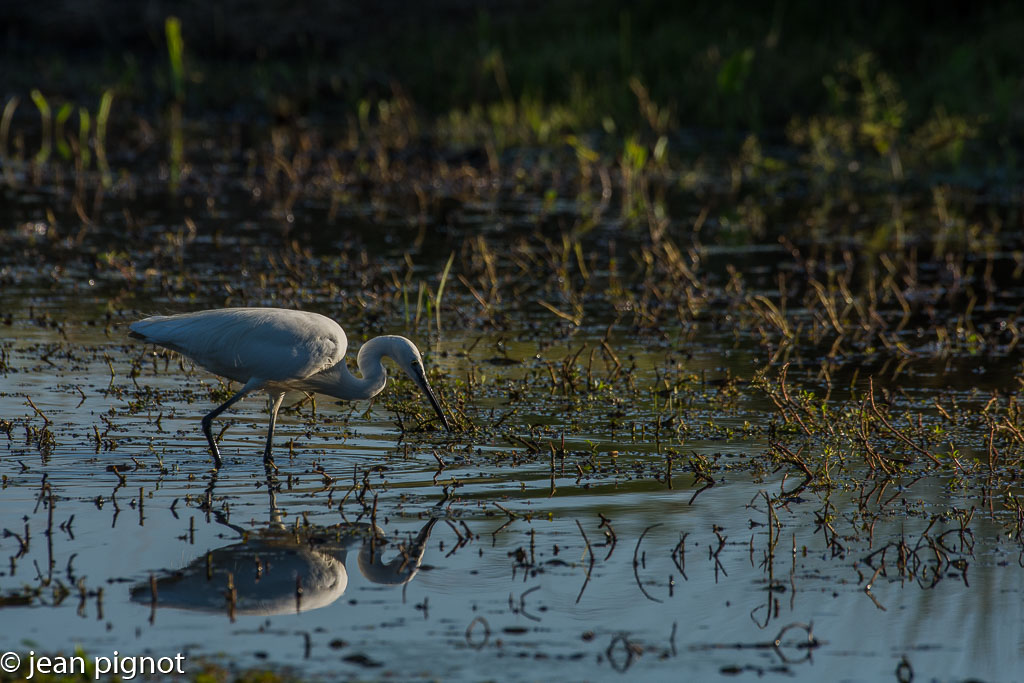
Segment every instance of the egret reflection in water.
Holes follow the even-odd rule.
[[[153,579],[135,584],[131,590],[132,601],[201,612],[255,615],[271,615],[308,611],[330,605],[343,595],[348,585],[347,559],[350,551],[358,550],[357,564],[362,575],[373,584],[402,585],[412,580],[419,570],[429,537],[437,519],[431,518],[407,546],[386,541],[379,527],[364,523],[335,525],[330,527],[296,528],[273,524],[239,541],[199,556],[183,569],[165,571]],[[385,562],[385,552],[391,559]]]

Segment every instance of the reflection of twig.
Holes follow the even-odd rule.
[[[659,523],[647,527],[641,534],[634,549],[633,562],[633,569],[635,578],[638,586],[645,597],[655,602],[661,603],[663,601],[654,597],[647,592],[642,583],[639,576],[638,569],[639,563],[638,556],[641,543],[645,535],[652,529],[662,525]]]
[[[617,536],[611,524],[611,521],[599,512],[598,515],[602,521],[598,528],[607,528],[605,534],[608,541],[605,545],[611,545],[604,560],[607,561],[611,556],[617,544]]]
[[[605,652],[606,657],[614,670],[620,673],[625,672],[632,664],[636,654],[637,646],[631,644],[625,634],[620,633],[613,638]],[[621,642],[625,651],[625,661],[619,663],[614,656],[615,652],[615,645]]]
[[[713,531],[718,539],[719,540],[719,544],[718,548],[714,550],[709,545],[709,558],[713,558],[715,562],[715,573],[716,582],[717,584],[719,568],[725,576],[729,576],[719,558],[719,555],[725,545],[727,537],[721,535],[719,527],[717,525],[713,525]]]
[[[590,543],[581,524],[578,520],[575,520],[578,527],[585,542],[586,551],[589,555],[589,564],[586,571],[585,580],[576,599],[576,604],[580,601],[591,576],[591,572],[595,562],[594,554]]]
[[[225,593],[230,621],[234,624],[235,620],[237,598],[237,592],[234,580],[234,575],[232,572],[228,572],[227,577],[227,588]]]
[[[813,624],[792,623],[783,627],[778,633],[772,644],[773,648],[782,661],[787,664],[794,664],[809,660],[813,649],[821,645],[813,634]],[[782,650],[782,640],[785,634],[790,630],[795,628],[805,630],[807,634],[807,639],[806,644],[802,645],[807,651],[804,657],[795,660],[787,657]]]
[[[494,531],[492,533],[492,540],[496,538],[497,534],[503,530],[519,517],[514,512],[495,502],[494,505],[508,515],[508,520]]]
[[[465,637],[468,645],[472,648],[478,650],[482,649],[488,643],[491,631],[489,625],[486,619],[482,616],[478,616],[468,625],[465,633]],[[472,638],[472,633],[477,624],[481,624],[484,629],[484,636],[482,640],[474,641]]]
[[[450,520],[446,519],[446,523],[451,527],[458,537],[458,541],[445,556],[446,558],[455,553],[458,549],[467,544],[468,540],[464,537],[457,527]]]
[[[149,622],[152,626],[155,622],[156,611],[158,603],[158,598],[157,581],[155,575],[151,573],[149,577],[151,596],[151,608],[150,613]]]
[[[13,537],[18,541],[20,546],[18,554],[14,556],[17,559],[24,555],[28,549],[28,541],[25,539],[29,538],[26,526],[26,535],[24,539],[18,534],[7,529],[3,530],[3,538]]]
[[[519,600],[518,608],[515,613],[521,614],[529,619],[538,622],[542,620],[538,617],[529,613],[526,608],[525,601],[526,596],[540,589],[540,586],[535,586],[525,591],[520,595]]]
[[[896,678],[899,683],[908,683],[913,680],[914,676],[913,669],[908,659],[904,655],[896,669]]]
[[[824,645],[813,635],[813,624],[806,624],[795,622],[781,628],[774,639],[768,642],[764,641],[749,643],[716,644],[690,647],[691,650],[723,650],[727,649],[740,650],[765,650],[770,649],[774,651],[785,664],[795,664],[810,660],[813,650]],[[805,631],[807,635],[806,642],[798,642],[790,645],[796,649],[806,649],[806,653],[801,659],[794,659],[787,656],[783,651],[783,647],[791,647],[782,640],[791,629],[799,629]]]
[[[685,542],[689,532],[688,532],[681,535],[679,543],[674,547],[671,554],[673,561],[683,578],[688,581],[688,578],[685,572]]]

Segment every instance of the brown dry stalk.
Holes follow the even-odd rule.
[[[872,411],[875,415],[883,424],[888,429],[899,439],[918,452],[926,456],[936,465],[941,465],[941,462],[929,451],[919,446],[892,425],[878,409],[874,401],[873,378],[869,378],[869,398]]]

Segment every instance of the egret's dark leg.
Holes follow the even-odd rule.
[[[285,394],[283,392],[270,395],[270,413],[269,426],[264,456],[264,464],[272,463],[272,445],[276,421],[278,412],[284,398]]]
[[[214,461],[215,468],[219,469],[222,465],[222,461],[217,444],[213,437],[211,429],[212,421],[228,408],[252,391],[262,386],[262,382],[254,380],[250,380],[242,389],[222,404],[205,416],[202,420],[202,428],[210,446]]]

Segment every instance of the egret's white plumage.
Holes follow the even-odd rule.
[[[317,392],[345,400],[367,399],[379,393],[386,385],[386,369],[381,361],[384,356],[392,358],[426,394],[445,427],[449,428],[448,422],[427,381],[418,349],[410,340],[399,336],[381,336],[370,340],[361,347],[356,359],[362,378],[353,377],[343,360],[348,342],[344,330],[330,318],[311,312],[272,308],[230,308],[167,316],[151,316],[130,325],[131,336],[176,351],[213,373],[243,383],[242,389],[203,418],[203,430],[209,442],[216,466],[220,468],[221,458],[210,428],[212,419],[249,393],[261,390],[267,392],[271,401],[270,422],[264,456],[269,462],[277,414],[286,391],[293,390]]]

